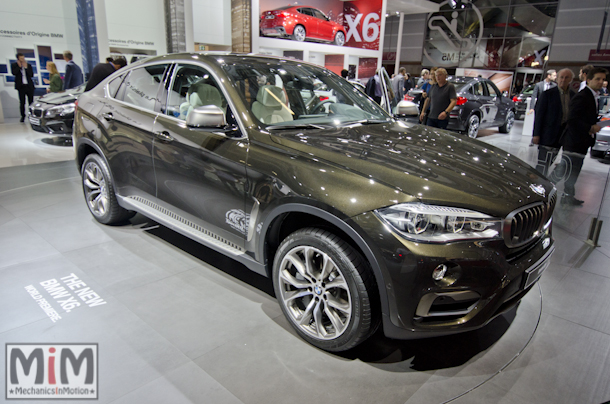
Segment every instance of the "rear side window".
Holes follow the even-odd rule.
[[[483,96],[485,95],[483,87],[483,84],[479,82],[478,82],[476,83],[475,83],[471,86],[470,91],[473,95],[479,96]]]
[[[127,74],[122,74],[122,75],[116,78],[109,82],[107,87],[110,97],[115,98],[118,89],[126,75]]]
[[[129,75],[124,81],[120,89],[117,94],[117,99],[121,99],[125,102],[148,110],[154,111],[158,101],[157,96],[164,72],[168,64],[157,65],[149,66],[133,69]]]

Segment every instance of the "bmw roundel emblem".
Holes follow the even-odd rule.
[[[530,189],[537,194],[543,197],[545,197],[546,193],[545,188],[541,185],[530,184]]]

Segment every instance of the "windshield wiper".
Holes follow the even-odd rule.
[[[329,128],[324,126],[313,124],[294,124],[292,125],[275,125],[267,126],[266,129],[271,130],[280,130],[301,129],[325,129]]]
[[[367,125],[372,124],[376,124],[387,123],[391,122],[390,120],[372,119],[363,119],[365,120],[349,121],[343,122],[342,121],[341,126],[357,124]]]

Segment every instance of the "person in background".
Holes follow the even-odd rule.
[[[590,72],[594,67],[595,66],[589,64],[581,67],[579,74],[579,79],[581,80],[578,92],[587,86],[587,78],[590,73]]]
[[[422,124],[426,125],[428,116],[430,109],[430,104],[424,111],[424,105],[430,90],[433,85],[436,84],[436,78],[435,73],[438,68],[436,67],[432,67],[429,72],[429,80],[421,86],[422,92],[420,96],[418,104],[419,104],[420,110],[424,112],[424,118],[420,120]]]
[[[608,86],[608,81],[604,81],[601,89],[600,90],[600,95],[607,95],[609,94],[607,86]]]
[[[403,98],[404,94],[404,86],[406,71],[405,67],[401,67],[398,74],[391,81],[392,88],[395,96],[394,95],[393,105],[397,105]]]
[[[569,86],[575,74],[568,68],[559,71],[557,75],[557,86],[543,92],[536,103],[532,144],[538,144],[538,160],[536,169],[544,175],[548,176],[548,171],[553,162],[558,154],[561,143],[561,138],[566,128],[571,100],[576,93]]]
[[[126,59],[123,57],[118,57],[111,62],[103,63],[98,63],[93,69],[90,77],[88,81],[86,86],[85,91],[89,91],[111,74],[115,71],[127,65]]]
[[[409,73],[405,73],[405,79],[403,89],[403,94],[407,94],[413,87],[413,84],[412,79]]]
[[[74,88],[80,86],[84,82],[83,78],[83,74],[81,69],[73,60],[73,55],[70,50],[63,51],[64,60],[67,62],[65,70],[64,81],[64,88],[69,89]]]
[[[49,71],[49,79],[43,79],[44,84],[49,84],[49,88],[47,88],[47,93],[53,92],[54,93],[63,91],[63,83],[60,75],[54,62],[47,61],[46,66],[46,70]]]
[[[382,93],[381,78],[378,70],[374,76],[369,79],[365,88],[365,93],[372,98],[377,104],[381,104]]]
[[[424,110],[420,115],[420,120],[423,120],[426,108],[430,105],[430,110],[426,124],[429,126],[444,129],[448,127],[450,113],[456,105],[457,101],[457,96],[455,88],[453,84],[447,81],[447,71],[443,68],[438,68],[435,73],[436,82],[430,89],[424,105]]]
[[[546,75],[547,74],[545,79],[534,86],[534,89],[531,97],[529,115],[535,111],[535,107],[538,97],[545,91],[556,86],[555,79],[556,81],[557,75],[556,70],[551,69],[546,71]]]
[[[562,140],[563,154],[561,164],[555,169],[567,176],[562,197],[562,203],[569,205],[581,205],[585,201],[575,198],[575,185],[581,170],[583,162],[589,148],[595,144],[596,133],[602,129],[598,124],[598,93],[607,77],[608,71],[602,68],[592,68],[587,74],[586,87],[575,95],[570,102],[570,106],[565,135]]]
[[[430,76],[430,72],[428,69],[424,69],[421,71],[421,75],[419,79],[418,80],[416,88],[421,88],[423,84],[427,82]]]
[[[346,69],[342,69],[341,73],[341,77],[347,80],[349,75],[349,71]]]
[[[20,108],[21,118],[20,122],[24,122],[25,118],[25,100],[27,95],[29,106],[33,103],[34,90],[33,73],[32,66],[25,60],[25,56],[21,53],[16,53],[17,62],[10,65],[12,73],[15,77],[15,88],[19,94]]]

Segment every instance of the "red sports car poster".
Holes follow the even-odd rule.
[[[298,41],[306,41],[319,42],[364,49],[379,50],[379,41],[381,32],[382,0],[359,0],[351,1],[329,0],[308,0],[306,4],[290,4],[283,0],[260,0],[259,25],[259,36],[287,39]]]

